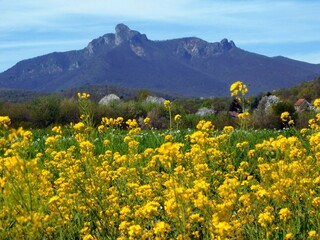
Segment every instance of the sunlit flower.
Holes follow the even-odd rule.
[[[317,236],[317,232],[314,230],[312,230],[308,232],[308,237],[311,238],[315,238]]]
[[[79,99],[88,99],[90,96],[90,94],[86,93],[81,93],[79,91],[77,95]]]
[[[4,128],[8,128],[9,124],[10,126],[11,121],[9,117],[7,116],[0,116],[0,127]]]
[[[234,127],[232,126],[225,126],[223,129],[224,132],[226,133],[230,133],[234,131]]]
[[[243,97],[248,91],[248,90],[247,86],[240,81],[237,81],[232,84],[231,84],[230,88],[231,96],[233,96],[233,97],[238,95],[240,93]]]
[[[316,99],[314,101],[314,107],[318,109],[319,111],[320,109],[320,98]]]
[[[171,104],[170,100],[165,100],[164,103],[163,103],[165,108],[169,109],[171,105]]]
[[[291,218],[292,212],[287,208],[282,208],[281,210],[280,208],[279,215],[281,220],[285,222],[289,219]]]
[[[159,223],[158,221],[153,229],[155,234],[159,234],[159,235],[163,236],[163,234],[170,231],[170,229],[171,229],[169,224],[165,222],[161,221]]]
[[[151,124],[151,119],[148,117],[144,119],[144,124],[148,126]]]
[[[175,115],[174,120],[175,121],[177,122],[181,120],[181,118],[182,118],[180,114],[176,114],[178,115]]]
[[[250,115],[249,112],[242,112],[244,113],[239,113],[238,116],[239,119],[249,119]]]

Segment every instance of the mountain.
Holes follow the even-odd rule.
[[[271,91],[277,89],[290,87],[294,85],[320,76],[320,64],[311,64],[282,57],[268,57],[243,50],[237,47],[234,42],[224,39],[220,42],[210,43],[198,38],[192,37],[161,41],[153,41],[148,39],[146,35],[130,29],[125,24],[118,24],[115,29],[115,33],[109,33],[93,40],[82,50],[63,52],[56,52],[22,61],[0,74],[0,88],[8,88],[51,92],[92,85],[110,85],[129,88],[140,88],[163,91],[189,97],[229,95],[229,87],[232,82],[240,80],[247,84],[252,95],[262,91]]]

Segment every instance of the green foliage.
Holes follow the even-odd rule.
[[[281,114],[281,113],[285,112],[289,112],[291,116],[295,113],[295,109],[293,105],[290,103],[286,101],[282,101],[278,103],[273,106],[273,110],[275,115],[280,116]]]
[[[0,114],[10,116],[13,126],[19,126],[41,128],[56,124],[64,125],[73,122],[79,122],[80,113],[77,99],[70,93],[68,98],[58,94],[38,97],[29,102],[22,103],[4,102],[0,102]],[[169,116],[167,111],[162,104],[144,102],[146,97],[153,94],[149,91],[145,89],[140,90],[120,101],[114,101],[107,105],[98,105],[99,96],[103,96],[104,88],[99,93],[94,96],[90,96],[90,109],[92,110],[93,122],[95,126],[101,123],[101,117],[109,117],[116,118],[121,116],[125,119],[140,119],[140,124],[145,117],[151,117],[151,126],[158,129],[168,128],[169,120]],[[313,81],[299,85],[290,89],[277,92],[280,99],[285,99],[285,103],[280,103],[272,109],[266,113],[263,109],[256,109],[263,96],[254,97],[250,97],[250,110],[252,110],[252,114],[250,126],[257,128],[280,128],[283,126],[279,117],[283,111],[288,111],[294,119],[297,127],[303,127],[307,126],[307,120],[312,113],[294,113],[293,103],[297,100],[298,96],[309,94],[306,98],[309,102],[319,96],[320,78]],[[225,125],[238,126],[236,119],[230,117],[228,113],[232,98],[224,97],[219,97],[202,99],[198,98],[180,99],[173,100],[170,108],[172,117],[178,114],[182,116],[181,122],[179,124],[179,128],[193,128],[198,121],[203,119],[212,121],[216,128],[221,129]],[[213,115],[201,117],[195,115],[198,109],[204,107],[212,108],[217,112]]]
[[[168,128],[169,124],[169,118],[168,113],[162,105],[156,105],[148,112],[147,117],[149,117],[151,119],[151,123],[152,127],[159,129]]]
[[[78,106],[78,102],[73,98],[65,99],[65,98],[61,100],[60,105],[60,118],[59,123],[64,124],[62,125],[68,124],[71,122],[78,122],[80,114]]]
[[[301,98],[305,98],[307,101],[311,102],[315,99],[320,97],[320,93],[319,88],[320,90],[320,77],[317,78],[311,81],[302,83],[289,89],[282,89],[274,92],[274,94],[278,96],[282,99],[285,99],[293,104],[297,99]]]
[[[275,120],[277,123],[277,128],[281,128],[283,124],[282,123],[281,118],[280,120],[281,113],[285,112],[289,112],[290,115],[294,121],[295,122],[296,122],[297,116],[294,106],[289,102],[287,101],[281,101],[273,106],[273,115],[276,117]]]
[[[316,115],[316,111],[304,111],[296,113],[297,117],[296,120],[296,127],[300,129],[309,127],[308,121],[311,119],[314,119]]]
[[[150,90],[146,89],[142,89],[140,90],[139,90],[136,97],[135,96],[136,101],[140,102],[140,103],[144,101],[148,96],[153,96],[153,95]]]
[[[42,96],[37,98],[33,100],[32,101],[30,105],[31,114],[31,118],[33,122],[36,126],[43,127],[45,127],[58,122],[60,117],[60,108],[61,96],[57,95],[50,95],[48,96]]]
[[[21,103],[16,103],[14,104],[10,103],[6,103],[1,106],[1,115],[3,115],[10,116],[12,124],[12,126],[16,127],[20,126],[25,127],[30,127],[31,125],[31,116],[30,110],[27,104]]]

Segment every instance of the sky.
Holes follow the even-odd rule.
[[[320,19],[319,15],[320,5],[320,0],[157,0],[27,0],[0,0],[0,73],[22,60],[27,59],[54,52],[83,49],[91,40],[108,33],[114,33],[115,26],[119,23],[124,23],[130,28],[145,34],[151,40],[164,40],[185,37],[197,37],[209,42],[218,42],[225,38],[235,41],[236,46],[245,50],[272,57],[280,55],[294,59],[311,63],[320,63]]]

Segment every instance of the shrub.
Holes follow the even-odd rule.
[[[59,123],[63,124],[68,124],[71,122],[78,122],[79,120],[80,113],[79,112],[78,104],[76,100],[72,98],[68,99],[62,99],[60,103],[60,110]]]
[[[35,99],[30,103],[31,117],[32,124],[36,127],[46,127],[52,124],[57,123],[59,122],[60,112],[60,108],[61,96],[57,95],[50,95],[48,96],[42,96]]]

